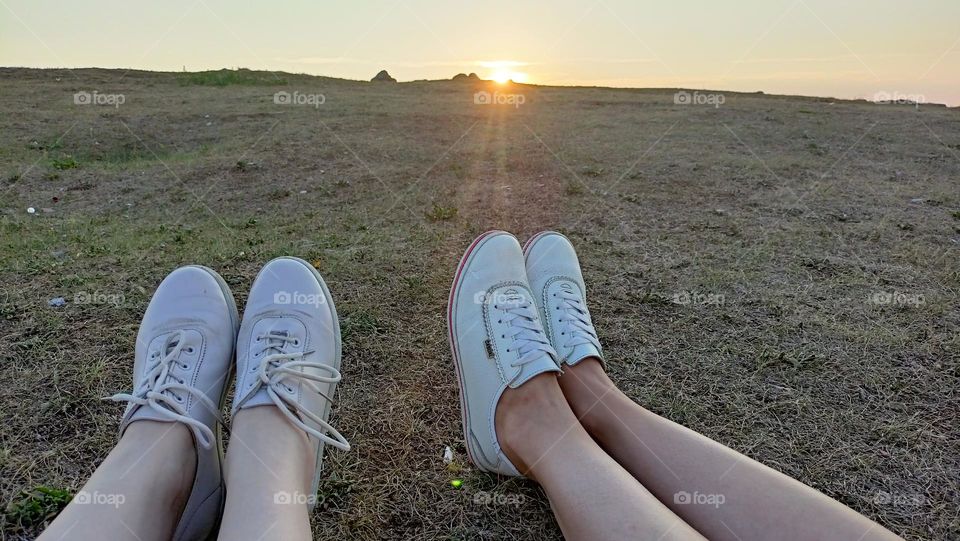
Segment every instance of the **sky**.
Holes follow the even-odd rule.
[[[0,0],[0,66],[129,68],[172,71],[246,67],[367,80],[383,68],[400,81],[448,78],[460,72],[475,72],[485,78],[507,78],[539,84],[707,89],[872,99],[880,93],[916,97],[925,101],[960,106],[960,0],[859,0],[741,0],[737,2],[614,0],[551,1],[381,0],[306,1],[170,0],[146,2],[107,0]]]

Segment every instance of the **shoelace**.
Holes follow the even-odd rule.
[[[494,305],[494,309],[504,310],[501,320],[507,322],[513,330],[511,347],[506,350],[509,352],[516,351],[520,357],[509,365],[516,368],[537,360],[544,355],[550,355],[554,361],[557,357],[557,353],[550,344],[538,320],[538,315],[532,303],[518,296],[515,303],[512,299],[507,303]]]
[[[334,427],[313,412],[307,410],[286,392],[292,390],[289,379],[291,384],[302,383],[331,403],[333,399],[322,392],[316,382],[325,383],[338,383],[342,376],[338,370],[331,366],[317,362],[302,361],[304,356],[313,353],[313,349],[309,351],[286,353],[286,344],[298,344],[298,338],[282,332],[269,332],[256,338],[265,344],[258,355],[271,351],[275,352],[264,356],[256,370],[261,384],[254,386],[247,396],[255,394],[261,386],[265,387],[268,395],[281,412],[296,426],[323,442],[343,450],[350,451],[350,444]],[[317,430],[307,425],[290,410],[294,410],[319,425],[322,430]],[[316,375],[303,372],[298,368],[315,368],[329,372],[329,376]]]
[[[589,314],[579,294],[571,290],[561,289],[557,294],[560,299],[558,308],[562,313],[559,322],[567,324],[561,333],[570,335],[563,347],[573,347],[583,344],[591,344],[601,351],[599,340]]]
[[[139,386],[135,387],[133,393],[119,393],[104,399],[117,402],[127,402],[149,407],[158,413],[174,421],[186,424],[193,432],[199,444],[209,450],[214,442],[214,432],[199,420],[187,416],[184,397],[180,393],[193,396],[214,413],[218,422],[222,423],[219,413],[219,408],[199,389],[185,384],[183,380],[171,373],[173,367],[180,364],[179,357],[185,347],[183,331],[177,331],[166,336],[159,351],[154,352],[148,356],[145,374]]]

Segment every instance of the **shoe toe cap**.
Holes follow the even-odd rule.
[[[578,257],[572,243],[564,235],[553,232],[548,232],[539,237],[527,249],[525,255],[525,263],[526,271],[532,286],[536,289],[542,286],[545,281],[557,275],[566,276],[582,283],[582,277]]]
[[[145,315],[148,323],[164,325],[164,321],[191,318],[204,321],[217,330],[222,326],[226,329],[232,325],[231,313],[233,309],[233,303],[227,298],[229,294],[211,272],[199,266],[185,266],[172,271],[161,283],[155,292]]]
[[[255,281],[250,294],[251,298],[255,297],[260,300],[267,298],[272,301],[275,295],[278,301],[282,301],[285,295],[292,297],[296,294],[311,295],[323,295],[323,290],[316,276],[307,263],[295,258],[281,257],[268,262],[262,269]]]

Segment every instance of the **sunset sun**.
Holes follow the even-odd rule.
[[[522,71],[518,71],[518,68],[526,65],[525,63],[513,61],[484,61],[479,64],[489,70],[487,78],[500,84],[504,84],[511,81],[518,83],[524,83],[528,82],[530,78],[528,74]]]

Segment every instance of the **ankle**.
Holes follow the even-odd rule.
[[[563,394],[579,421],[589,433],[595,437],[599,435],[605,428],[612,416],[611,409],[625,396],[608,377],[599,360],[590,357],[571,367],[567,367],[558,381]]]
[[[131,477],[138,474],[141,478],[134,482],[151,493],[157,500],[169,502],[173,509],[183,509],[193,487],[196,473],[197,457],[195,443],[189,429],[180,423],[170,423],[155,421],[139,421],[129,425],[123,436],[108,460],[114,461],[120,471],[129,472]]]
[[[529,477],[534,477],[530,471],[543,452],[540,443],[545,441],[554,442],[571,426],[576,424],[576,420],[557,383],[555,374],[542,374],[526,382],[522,387],[505,390],[498,403],[495,422],[497,437],[502,450],[520,472]]]
[[[273,404],[238,410],[232,420],[233,427],[226,457],[228,481],[232,471],[244,476],[249,476],[249,466],[264,460],[273,467],[273,474],[298,483],[306,483],[305,488],[313,477],[319,441],[310,437],[302,430],[294,425]],[[234,462],[240,462],[243,466],[235,467]]]

